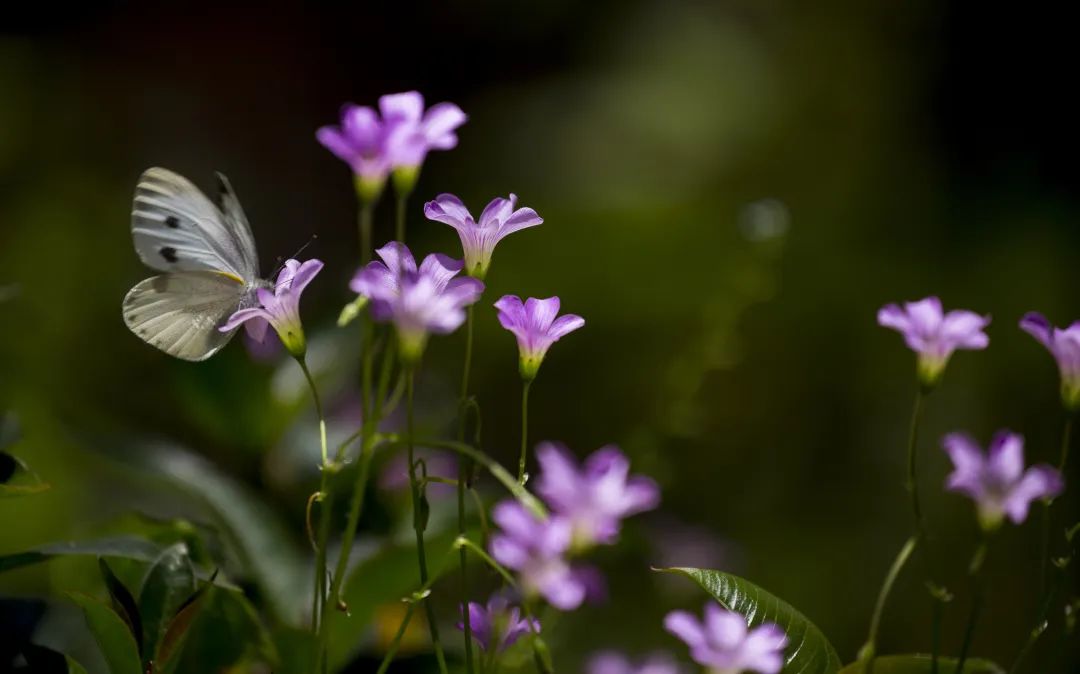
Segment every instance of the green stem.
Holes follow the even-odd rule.
[[[956,672],[962,672],[969,653],[972,640],[983,602],[983,591],[980,574],[988,551],[988,542],[984,537],[980,542],[972,558],[968,572],[969,579],[972,589],[972,595],[971,606],[956,667]]]
[[[872,674],[880,624],[886,602],[893,586],[899,574],[915,549],[919,539],[917,535],[909,538],[902,547],[889,570],[884,582],[880,590],[871,619],[869,635],[866,643],[860,651],[859,660],[868,660],[865,670],[867,674]]]
[[[416,471],[414,432],[414,404],[415,370],[410,369],[407,375],[406,386],[406,414],[407,456],[409,467],[410,488],[413,512],[413,522],[416,540],[418,566],[420,582],[423,586],[428,582],[429,578],[424,541],[424,530],[425,524],[421,510],[422,494],[417,480]],[[439,637],[438,627],[432,604],[425,598],[424,605],[432,641],[441,674],[449,674]]]
[[[1040,575],[1040,594],[1045,596],[1047,592],[1050,569],[1050,542],[1051,520],[1051,508],[1053,501],[1044,500],[1041,519],[1041,552]],[[1067,463],[1073,423],[1073,416],[1070,412],[1066,417],[1063,428],[1058,465],[1059,472],[1064,476],[1064,470]]]
[[[526,480],[526,465],[528,434],[528,398],[532,380],[527,378],[523,383],[521,409],[521,441],[519,462],[517,479],[519,484],[524,485]]]
[[[931,662],[931,674],[939,674],[939,661],[941,632],[942,614],[944,610],[944,602],[936,598],[933,600],[932,613],[932,639]]]
[[[908,468],[906,488],[911,497],[912,508],[917,536],[921,538],[924,533],[924,522],[918,493],[917,474],[917,441],[919,424],[921,416],[924,394],[921,387],[916,394],[909,430],[908,445]]]
[[[316,500],[321,504],[319,530],[316,542],[316,554],[313,608],[311,623],[312,631],[321,646],[316,650],[314,671],[318,671],[323,655],[324,630],[321,618],[323,606],[326,598],[326,557],[330,523],[330,496],[328,492],[328,476],[329,472],[325,417],[317,387],[304,358],[298,356],[297,361],[310,388],[319,421],[321,450],[320,481],[320,497]]]
[[[467,415],[466,401],[468,397],[468,393],[472,359],[474,310],[471,304],[467,310],[466,333],[466,342],[459,405],[459,424],[458,441],[463,442],[465,438]],[[467,552],[463,547],[459,552],[459,558],[461,581],[461,601],[463,621],[463,632],[466,667],[467,674],[474,673],[471,617],[468,608],[469,597],[467,567]],[[467,460],[458,460],[457,506],[459,535],[464,535],[466,528],[466,515],[465,500],[466,484],[471,467]]]
[[[373,210],[374,204],[370,203],[363,203],[359,209],[358,224],[361,252],[361,264],[365,266],[372,258],[372,230]]]
[[[436,449],[447,449],[458,453],[478,463],[488,470],[495,479],[501,483],[524,505],[539,518],[547,518],[547,510],[541,502],[519,483],[515,479],[510,473],[490,457],[467,444],[457,442],[435,439],[422,439],[419,444]]]
[[[399,647],[404,634],[411,620],[415,607],[415,603],[410,603],[407,608],[406,613],[397,631],[393,640],[376,673],[377,674],[385,674],[393,660]]]
[[[404,244],[406,233],[406,207],[408,195],[398,195],[396,200],[395,223],[395,240]]]

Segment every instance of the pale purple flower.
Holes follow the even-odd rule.
[[[704,621],[700,621],[693,615],[684,611],[675,611],[668,614],[664,622],[665,628],[688,645],[693,659],[700,664],[710,669],[710,674],[740,674],[744,672],[754,672],[760,674],[778,674],[784,666],[784,649],[789,642],[783,630],[775,624],[767,623],[750,629],[744,617],[738,613],[725,609],[715,602],[710,602],[704,607]]]
[[[522,589],[528,595],[541,595],[553,606],[562,610],[574,610],[585,600],[588,588],[584,580],[566,560],[565,555],[570,548],[572,528],[569,522],[557,516],[541,519],[516,500],[507,500],[496,505],[491,517],[500,528],[499,533],[493,536],[489,544],[489,549],[494,559],[504,566],[518,573]]]
[[[546,442],[537,447],[537,457],[541,471],[536,490],[555,513],[568,521],[572,529],[572,542],[575,549],[587,548],[595,544],[611,544],[617,539],[623,519],[631,515],[655,508],[659,503],[659,488],[652,479],[642,476],[629,476],[629,459],[615,446],[610,444],[596,451],[580,466],[565,446]]]
[[[586,323],[582,317],[572,314],[557,317],[560,307],[560,300],[557,296],[544,299],[528,298],[523,304],[519,297],[512,295],[505,295],[495,303],[501,325],[516,336],[519,349],[519,370],[524,379],[531,380],[535,377],[546,353],[552,344],[571,332],[582,327]]]
[[[544,220],[531,208],[516,209],[517,197],[512,193],[508,199],[496,198],[488,203],[477,222],[459,198],[451,194],[439,194],[436,199],[425,204],[424,211],[428,219],[448,224],[457,231],[463,247],[466,273],[474,277],[483,279],[489,267],[492,253],[498,242],[511,233],[541,224]]]
[[[652,654],[639,662],[635,663],[621,653],[613,651],[603,651],[592,656],[587,663],[585,674],[682,674],[683,670],[672,657],[666,654],[660,653]]]
[[[880,309],[877,316],[879,325],[893,329],[902,334],[908,347],[918,354],[918,372],[921,383],[928,388],[937,383],[952,353],[958,349],[980,350],[988,347],[989,340],[984,331],[991,318],[970,311],[956,310],[944,313],[939,298],[931,296],[915,302],[908,302],[902,307],[896,304],[889,304]]]
[[[970,496],[976,504],[978,519],[985,530],[995,530],[1007,516],[1015,525],[1025,522],[1031,502],[1040,499],[1052,499],[1064,490],[1064,480],[1059,471],[1044,463],[1024,470],[1023,436],[1004,430],[995,435],[985,455],[971,436],[961,433],[953,433],[945,436],[942,443],[955,467],[946,482],[947,489]]]
[[[486,606],[473,602],[468,603],[469,621],[473,637],[485,651],[502,652],[511,646],[522,636],[529,633],[539,633],[541,628],[539,621],[534,618],[530,620],[522,616],[519,607],[511,607],[509,602],[504,596],[497,594],[489,599]],[[457,624],[459,630],[464,630],[464,621]]]
[[[323,126],[316,133],[316,138],[325,147],[351,167],[356,180],[357,189],[363,201],[370,202],[376,200],[381,193],[392,166],[387,145],[389,127],[373,108],[349,103],[342,107],[340,115],[340,126]]]
[[[1061,395],[1063,403],[1068,410],[1073,411],[1080,409],[1080,321],[1072,323],[1068,328],[1062,329],[1053,326],[1042,314],[1030,312],[1021,319],[1019,326],[1034,337],[1047,348],[1058,364],[1061,380]]]
[[[402,359],[413,361],[420,357],[430,333],[444,334],[452,332],[462,325],[466,318],[465,308],[478,300],[484,289],[483,283],[476,279],[467,277],[455,278],[462,267],[461,262],[439,254],[428,255],[418,267],[409,249],[401,242],[391,242],[376,251],[382,261],[374,261],[359,270],[350,283],[350,288],[371,301],[371,315],[377,321],[393,323],[397,331]]]
[[[301,263],[294,259],[289,259],[285,263],[272,289],[261,287],[256,290],[256,298],[260,306],[240,309],[234,313],[219,329],[223,332],[230,332],[242,324],[249,322],[254,326],[250,336],[257,341],[263,341],[267,323],[274,328],[287,350],[298,359],[306,353],[306,342],[299,314],[299,301],[304,289],[323,267],[323,262],[313,259]]]
[[[378,102],[384,121],[390,128],[388,146],[392,168],[411,168],[421,166],[429,150],[447,150],[456,147],[458,140],[455,130],[468,119],[465,113],[456,104],[445,102],[436,104],[425,112],[423,95],[416,91],[382,96]]]

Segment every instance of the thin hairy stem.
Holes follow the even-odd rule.
[[[988,542],[984,537],[980,542],[973,556],[968,570],[968,574],[972,592],[971,605],[956,668],[956,672],[963,672],[965,663],[968,657],[977,622],[981,612],[983,601],[983,589],[981,579],[981,573],[988,550]]]
[[[324,602],[326,598],[326,578],[327,570],[326,557],[330,523],[330,496],[328,492],[328,476],[329,470],[327,449],[326,426],[324,413],[317,387],[304,358],[298,356],[297,361],[310,388],[319,421],[321,453],[320,478],[320,488],[318,497],[308,501],[309,509],[315,502],[320,504],[320,520],[316,542],[316,555],[314,589],[311,623],[312,631],[320,645],[315,654],[315,667],[313,671],[318,671],[323,656],[322,639],[322,623],[321,616]]]
[[[422,512],[422,494],[416,473],[414,430],[414,404],[415,370],[409,370],[406,382],[406,414],[407,456],[409,467],[410,488],[413,512],[413,522],[416,540],[418,569],[421,584],[426,584],[429,578],[424,539],[425,518]],[[449,674],[439,636],[438,626],[431,601],[424,599],[424,605],[432,641],[441,674]]]
[[[521,440],[517,482],[524,486],[526,479],[526,466],[528,435],[528,398],[532,380],[527,379],[523,381],[521,411]]]
[[[472,359],[474,326],[474,311],[471,304],[467,309],[466,340],[459,406],[459,417],[458,440],[462,443],[465,438],[467,419],[467,402]],[[459,552],[459,558],[461,582],[461,599],[464,647],[466,664],[466,672],[470,674],[474,673],[471,616],[468,607],[469,596],[467,568],[467,552],[463,547]],[[471,467],[469,461],[461,459],[458,463],[457,502],[458,530],[459,535],[464,535],[466,528],[466,511],[465,502],[466,484]]]
[[[890,568],[878,596],[870,624],[870,629],[867,641],[860,652],[860,660],[868,660],[865,673],[872,674],[876,652],[876,646],[882,617],[887,600],[893,586],[901,571],[918,544],[918,535],[909,538],[902,547]]]
[[[385,674],[390,665],[395,657],[404,634],[407,629],[412,617],[415,607],[415,603],[410,603],[406,609],[406,613],[392,641],[390,646],[379,667],[376,674]]]
[[[919,424],[921,417],[924,394],[921,387],[916,394],[909,430],[908,445],[908,468],[906,488],[910,495],[915,525],[916,535],[921,538],[924,534],[924,523],[918,491],[917,472],[917,441]]]
[[[1054,500],[1044,500],[1042,503],[1041,524],[1040,587],[1040,595],[1045,596],[1048,590],[1048,582],[1050,571],[1050,555],[1051,509]],[[1059,472],[1064,476],[1064,470],[1067,464],[1074,417],[1072,413],[1067,413],[1062,432],[1058,466]]]

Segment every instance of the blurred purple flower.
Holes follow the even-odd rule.
[[[707,527],[690,524],[668,515],[658,515],[647,520],[648,539],[654,551],[655,565],[660,568],[689,567],[736,571],[743,563],[743,552],[736,543],[719,536]],[[678,587],[693,592],[693,588],[678,578],[663,573],[661,578],[672,581],[673,588]]]
[[[649,477],[629,475],[629,460],[616,446],[611,445],[601,448],[586,459],[583,466],[579,466],[566,447],[554,443],[544,442],[537,447],[537,457],[541,470],[536,490],[545,500],[553,511],[570,523],[572,531],[572,544],[575,549],[587,548],[595,544],[611,544],[617,539],[622,519],[634,514],[655,508],[659,502],[659,487]]]
[[[723,608],[715,602],[710,602],[704,608],[704,621],[700,621],[693,615],[684,611],[675,611],[668,614],[664,622],[665,628],[688,645],[693,659],[717,674],[738,674],[742,672],[756,672],[760,674],[778,674],[784,666],[783,650],[787,646],[788,640],[783,630],[775,624],[767,623],[749,630],[745,617],[737,613]]]
[[[546,353],[552,344],[567,334],[582,327],[586,323],[582,317],[570,313],[556,318],[560,308],[560,300],[557,296],[544,299],[529,298],[523,303],[519,297],[512,295],[505,295],[495,303],[501,325],[516,336],[519,349],[519,369],[522,377],[527,380],[532,380],[536,375]]]
[[[452,479],[457,479],[458,465],[456,456],[450,453],[418,448],[415,453],[417,461],[423,460],[426,467],[426,472],[429,477],[438,477]],[[398,453],[388,460],[379,477],[379,488],[389,491],[405,490],[410,486],[408,470],[408,459],[404,454]],[[434,482],[427,485],[427,494],[432,497],[446,497],[456,493],[456,489],[453,485]],[[418,476],[423,474],[418,469]]]
[[[534,618],[530,620],[522,617],[519,607],[511,607],[506,598],[497,594],[488,600],[486,607],[474,602],[468,603],[469,619],[473,637],[485,651],[493,649],[497,652],[502,652],[511,646],[522,636],[531,632],[539,633],[541,628],[539,621]],[[459,630],[464,630],[464,622],[456,624]]]
[[[496,505],[491,518],[502,530],[491,538],[489,549],[494,559],[504,566],[517,572],[523,589],[527,595],[541,595],[553,606],[562,610],[574,610],[585,600],[588,588],[582,577],[573,569],[564,556],[569,549],[571,541],[571,527],[569,522],[557,516],[540,519],[517,501],[507,500]]]
[[[374,202],[381,193],[390,170],[391,163],[387,145],[389,127],[372,107],[349,104],[342,106],[339,127],[327,126],[321,127],[316,133],[317,140],[340,159],[348,163],[354,174],[358,193],[364,202]]]
[[[259,362],[268,362],[277,358],[283,349],[281,341],[277,338],[276,333],[269,330],[269,324],[265,319],[257,318],[245,322],[244,345],[252,359]]]
[[[980,350],[988,347],[989,340],[984,331],[991,319],[970,311],[956,310],[944,313],[939,298],[931,296],[919,301],[906,303],[902,308],[896,304],[889,304],[880,309],[877,316],[879,325],[893,329],[902,334],[908,347],[918,354],[918,372],[921,384],[929,388],[937,383],[952,353],[958,349]]]
[[[424,211],[428,219],[448,224],[457,231],[463,247],[466,273],[478,279],[483,279],[488,269],[494,248],[503,238],[514,232],[541,224],[544,220],[531,208],[515,209],[517,198],[513,193],[508,198],[494,198],[481,213],[478,223],[459,198],[451,194],[439,194],[436,199],[425,204]]]
[[[967,495],[975,501],[980,525],[987,531],[996,529],[1006,516],[1015,524],[1021,524],[1026,519],[1031,501],[1055,497],[1064,490],[1064,481],[1059,471],[1044,463],[1024,470],[1024,441],[1021,435],[1004,430],[995,434],[986,455],[970,436],[960,433],[952,433],[944,437],[942,443],[955,467],[946,482],[947,489]]]
[[[237,310],[219,329],[223,332],[229,332],[246,322],[252,321],[255,327],[250,336],[258,341],[264,341],[266,321],[274,328],[285,347],[294,357],[302,358],[306,351],[306,342],[299,314],[299,301],[304,289],[323,267],[323,263],[315,258],[301,263],[294,259],[289,259],[279,274],[272,290],[268,288],[258,288],[255,294],[260,306]]]
[[[436,104],[424,112],[424,98],[418,91],[382,96],[379,103],[383,118],[388,128],[387,149],[397,191],[402,195],[411,192],[420,168],[430,150],[447,150],[456,147],[458,140],[455,130],[468,119],[465,114],[456,104],[445,102]]]
[[[1058,364],[1061,380],[1061,395],[1064,406],[1071,411],[1080,410],[1080,321],[1075,322],[1065,329],[1053,327],[1044,315],[1034,312],[1029,312],[1020,321],[1020,327],[1034,337],[1047,348]]]
[[[476,302],[485,288],[483,283],[473,278],[454,278],[462,268],[461,262],[439,254],[428,255],[418,268],[412,254],[403,243],[391,242],[376,251],[382,261],[375,261],[360,269],[350,283],[350,289],[370,299],[372,316],[376,321],[393,323],[398,335],[402,359],[415,362],[423,351],[429,333],[450,333],[457,329],[466,319],[465,307]]]
[[[639,663],[635,664],[621,653],[613,651],[603,651],[592,656],[587,663],[585,674],[680,674],[684,671],[673,658],[666,654],[660,653],[650,655]]]
[[[417,173],[428,151],[435,149],[452,149],[457,143],[455,131],[467,118],[459,107],[450,103],[439,103],[424,113],[423,97],[418,91],[380,96],[378,113],[372,107],[347,104],[342,107],[339,126],[324,126],[316,132],[317,140],[339,158],[348,163],[356,178],[357,189],[363,201],[374,201],[381,193],[390,172],[395,170],[395,178],[404,194],[410,192]]]

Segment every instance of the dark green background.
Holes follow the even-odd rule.
[[[484,412],[485,447],[510,466],[518,433],[516,357],[512,338],[499,328],[489,304],[503,293],[562,297],[565,310],[583,314],[588,325],[554,347],[533,390],[533,438],[563,440],[581,454],[615,441],[663,485],[663,515],[642,517],[629,527],[621,547],[599,557],[610,578],[612,602],[565,617],[551,640],[564,663],[602,646],[683,650],[659,625],[666,609],[700,608],[701,596],[647,570],[662,561],[654,542],[678,523],[719,539],[720,565],[762,584],[812,617],[849,661],[863,640],[876,589],[911,523],[902,483],[906,426],[914,389],[913,360],[897,336],[874,325],[881,304],[939,293],[946,306],[993,314],[988,352],[958,354],[926,409],[922,480],[937,577],[959,595],[946,616],[946,643],[956,651],[968,598],[962,575],[976,538],[970,503],[940,490],[948,467],[937,441],[947,430],[966,429],[985,441],[1000,426],[1026,434],[1030,460],[1055,460],[1062,421],[1052,360],[1016,323],[1025,310],[1040,309],[1059,325],[1080,316],[1076,282],[1078,146],[1069,24],[1044,2],[1000,9],[974,2],[630,2],[435,3],[315,8],[294,2],[254,11],[237,3],[108,3],[65,11],[25,7],[0,35],[0,281],[15,295],[0,305],[0,403],[20,416],[26,438],[19,451],[55,488],[33,501],[0,501],[0,554],[62,537],[89,537],[129,510],[173,513],[173,505],[112,469],[77,438],[87,431],[177,438],[260,491],[302,540],[302,499],[314,486],[314,458],[288,463],[282,450],[291,418],[269,392],[273,366],[251,365],[238,340],[207,364],[177,363],[140,342],[122,324],[119,303],[129,287],[149,274],[134,256],[129,233],[130,199],[138,173],[153,164],[173,168],[209,189],[213,169],[228,173],[253,224],[265,270],[317,235],[305,252],[328,263],[305,295],[303,314],[310,335],[330,334],[357,262],[354,201],[346,168],[313,140],[316,127],[335,121],[340,102],[373,103],[379,94],[417,88],[432,102],[452,99],[470,115],[457,150],[431,154],[409,210],[410,243],[420,252],[460,250],[452,229],[422,219],[421,200],[452,191],[478,212],[491,197],[513,191],[546,222],[502,242],[479,311],[474,385]],[[1030,628],[1037,590],[1038,526],[1003,530],[988,560],[989,596],[974,651],[1008,664]],[[901,578],[883,626],[882,651],[929,650],[929,604],[918,562]],[[434,340],[421,392],[421,414],[432,427],[451,416],[462,336]],[[0,577],[3,594],[56,596],[95,572],[90,562]],[[378,242],[389,237],[392,210],[378,211]],[[354,361],[332,357],[325,366],[348,378]],[[82,644],[82,625],[73,620],[59,631]],[[298,434],[314,443],[312,418],[301,415]],[[1075,500],[1065,500],[1063,524],[1080,519]]]

